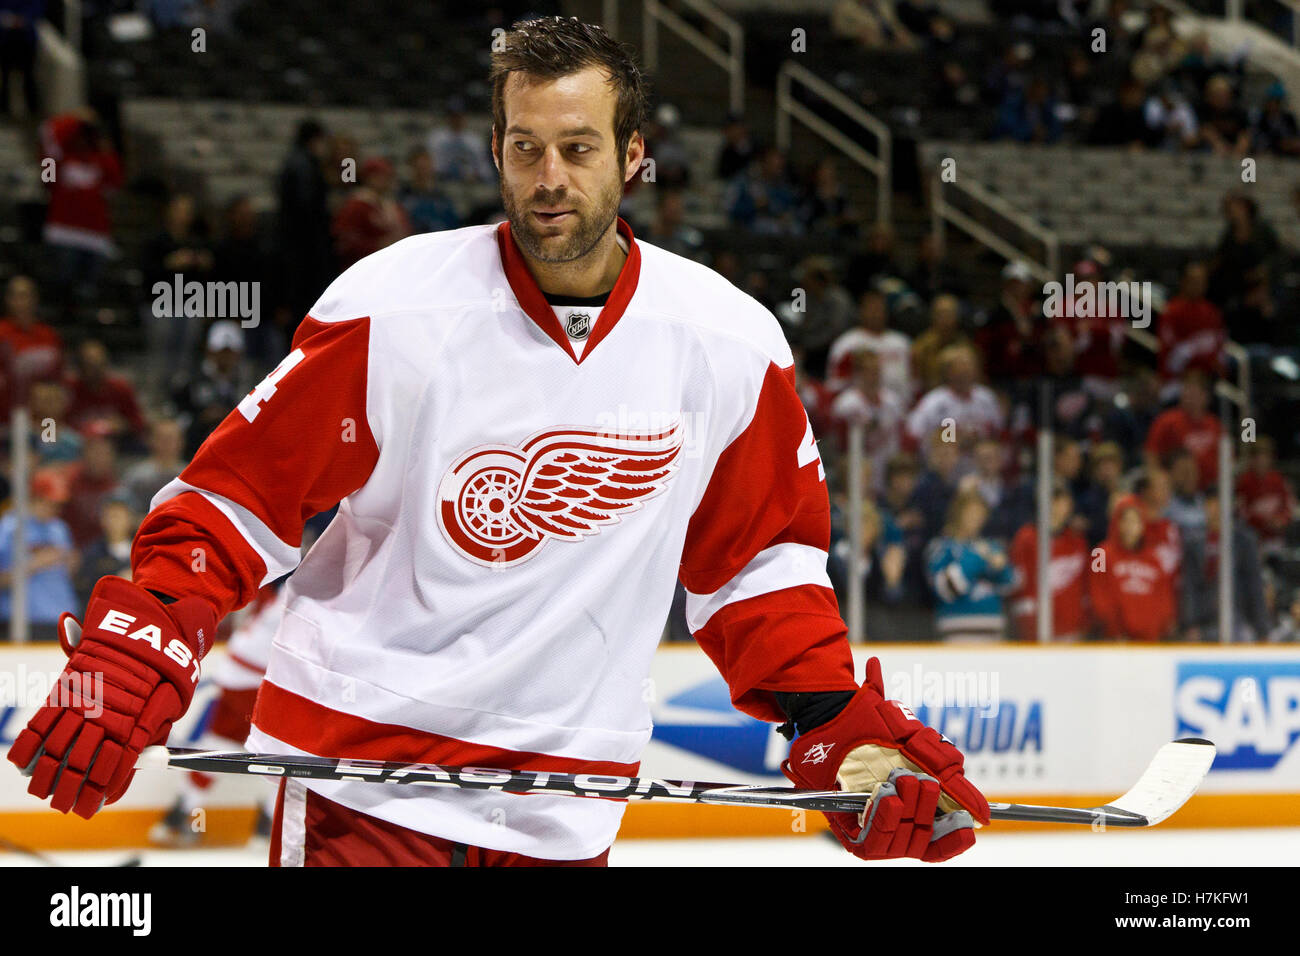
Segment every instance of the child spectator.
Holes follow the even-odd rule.
[[[84,439],[67,419],[69,396],[66,387],[59,381],[42,381],[33,383],[29,393],[29,415],[31,431],[31,444],[38,465],[68,464],[80,458]]]
[[[68,526],[58,517],[59,508],[68,500],[68,489],[57,474],[38,470],[33,476],[31,484],[30,513],[25,524],[27,554],[27,585],[26,602],[31,638],[39,640],[57,640],[57,623],[61,614],[75,609],[76,599],[71,576],[77,565],[77,555]],[[18,523],[16,515],[11,511],[0,518],[0,619],[8,625],[11,619],[11,590],[15,540]]]
[[[1052,590],[1052,639],[1061,642],[1077,642],[1088,634],[1091,628],[1087,596],[1089,549],[1083,536],[1072,527],[1073,499],[1068,487],[1058,480],[1053,489],[1050,520],[1052,532],[1048,579]],[[1038,563],[1036,522],[1028,522],[1019,529],[1012,540],[1010,555],[1015,574],[1010,599],[1010,610],[1015,638],[1024,641],[1037,640]]]
[[[1135,495],[1125,495],[1116,502],[1108,535],[1090,566],[1088,591],[1093,611],[1105,638],[1149,642],[1161,641],[1172,636],[1177,622],[1177,610],[1172,580],[1160,561],[1149,535],[1141,503]]]
[[[938,636],[944,641],[997,641],[1004,637],[1003,596],[1012,586],[1013,570],[1002,547],[982,537],[982,530],[990,511],[978,491],[968,490],[958,494],[949,509],[943,535],[932,542],[927,551],[927,574],[938,600],[935,619]]]
[[[1108,530],[1111,503],[1119,492],[1123,469],[1123,456],[1120,447],[1115,442],[1102,442],[1091,450],[1089,458],[1089,481],[1080,492],[1078,498],[1078,511],[1085,524],[1088,547],[1094,547],[1105,538]]]
[[[76,580],[77,593],[83,604],[89,601],[90,594],[99,578],[110,575],[131,579],[130,556],[131,545],[138,523],[125,496],[115,494],[102,499],[99,512],[100,534],[84,549]]]

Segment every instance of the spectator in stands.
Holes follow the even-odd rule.
[[[1090,565],[1088,592],[1093,611],[1104,638],[1150,642],[1164,640],[1173,636],[1177,622],[1177,610],[1171,578],[1164,568],[1149,537],[1142,505],[1135,495],[1125,495],[1116,502],[1107,535]]]
[[[787,173],[786,155],[774,146],[764,149],[758,161],[730,182],[724,202],[730,220],[735,225],[757,234],[775,236],[788,236],[798,234],[800,225],[797,215],[798,200],[796,191]]]
[[[450,198],[437,182],[436,171],[432,156],[427,149],[416,147],[407,156],[408,181],[401,189],[399,201],[407,215],[414,233],[434,232],[458,228],[461,224],[460,218]]]
[[[947,293],[962,297],[968,293],[970,285],[968,272],[962,264],[951,259],[941,235],[933,231],[926,231],[918,242],[915,264],[903,275],[910,288],[928,304],[939,294]]]
[[[654,218],[645,233],[647,242],[688,258],[698,259],[703,243],[703,234],[686,222],[685,194],[681,189],[663,188],[656,191],[656,209]]]
[[[1217,480],[1218,454],[1218,441],[1222,430],[1218,418],[1209,410],[1210,394],[1208,380],[1202,371],[1193,370],[1183,374],[1179,405],[1160,414],[1153,423],[1144,447],[1149,467],[1165,467],[1173,453],[1180,450],[1190,451],[1194,455],[1199,471],[1199,486],[1204,489]]]
[[[67,389],[63,383],[58,381],[40,381],[32,384],[28,397],[31,428],[31,443],[35,458],[39,464],[57,465],[73,462],[81,457],[83,438],[67,419],[70,397]]]
[[[810,256],[799,264],[795,276],[801,295],[779,304],[776,310],[777,317],[784,323],[790,338],[804,349],[807,368],[818,371],[825,368],[831,344],[854,324],[854,303],[848,292],[834,279],[834,263],[826,256]]]
[[[25,397],[26,387],[33,381],[57,379],[61,375],[64,358],[62,339],[53,327],[40,320],[38,308],[38,291],[35,282],[28,276],[20,274],[12,277],[5,286],[4,314],[0,321],[0,371],[7,386],[0,394],[0,406],[7,411],[10,398],[16,394]]]
[[[56,278],[65,309],[92,304],[97,296],[100,277],[107,260],[115,251],[108,198],[124,184],[120,159],[100,127],[97,117],[91,110],[77,110],[50,117],[41,127],[42,161],[55,175],[43,178],[49,196],[43,238],[52,251]]]
[[[1111,504],[1119,493],[1124,463],[1121,449],[1115,442],[1100,442],[1090,450],[1088,457],[1088,479],[1078,491],[1076,498],[1076,509],[1082,522],[1088,546],[1093,547],[1100,543],[1107,534]]]
[[[1260,216],[1254,199],[1241,193],[1229,193],[1224,200],[1224,212],[1227,224],[1211,262],[1209,297],[1224,310],[1225,324],[1233,333],[1236,340],[1248,344],[1277,344],[1280,336],[1271,297],[1270,278],[1280,252],[1280,242],[1273,226]]]
[[[1058,103],[1045,77],[1036,74],[1024,87],[1012,87],[999,105],[997,121],[993,133],[993,139],[1008,138],[1017,142],[1047,144],[1055,143],[1062,137],[1063,129],[1058,113]]]
[[[686,189],[691,183],[691,154],[681,134],[681,115],[677,107],[670,103],[662,103],[656,109],[645,135],[646,156],[654,161],[654,183],[670,189]],[[633,176],[633,182],[642,182],[641,176]]]
[[[954,345],[940,353],[939,362],[943,383],[924,394],[908,416],[906,428],[912,447],[917,447],[923,438],[940,429],[964,451],[969,450],[978,438],[1000,436],[1005,426],[1004,411],[996,394],[988,387],[978,383],[978,360],[974,349],[967,345]]]
[[[909,506],[921,514],[923,522],[923,541],[927,542],[941,532],[944,518],[957,492],[960,478],[969,470],[955,441],[946,440],[942,430],[936,429],[929,437],[926,443],[925,468],[917,479]]]
[[[341,269],[345,269],[361,259],[378,251],[411,234],[412,228],[405,211],[395,198],[396,174],[392,164],[380,157],[373,157],[362,163],[357,186],[335,215],[331,228],[335,241],[335,252]]]
[[[1186,448],[1179,448],[1168,460],[1171,491],[1166,514],[1183,535],[1200,532],[1204,529],[1203,489],[1200,478],[1200,472],[1196,455]],[[1159,470],[1148,466],[1148,472]]]
[[[1020,524],[1015,511],[1015,489],[1006,478],[1008,457],[1006,449],[1002,442],[991,436],[984,436],[975,441],[971,455],[972,469],[962,477],[958,484],[958,492],[973,490],[980,494],[989,510],[989,516],[984,528],[985,535],[1006,545]]]
[[[1245,454],[1245,470],[1238,476],[1235,488],[1235,497],[1241,516],[1256,532],[1261,553],[1267,559],[1278,556],[1284,544],[1285,535],[1296,513],[1296,498],[1290,485],[1275,464],[1276,446],[1272,437],[1261,435],[1252,443],[1247,444]]]
[[[1074,297],[1063,302],[1063,312],[1049,316],[1053,323],[1068,330],[1073,344],[1075,356],[1074,370],[1080,376],[1087,391],[1103,402],[1112,400],[1119,388],[1120,364],[1129,318],[1116,309],[1103,291],[1101,269],[1092,259],[1084,259],[1074,265]]]
[[[1156,5],[1148,14],[1147,22],[1138,40],[1138,48],[1134,54],[1130,67],[1132,74],[1144,85],[1156,84],[1178,67],[1183,60],[1187,50],[1186,45],[1173,29],[1172,18],[1166,8]]]
[[[453,96],[447,100],[444,124],[435,128],[429,135],[427,147],[433,155],[438,178],[448,183],[492,183],[496,181],[496,172],[491,158],[489,140],[481,133],[470,130],[466,124],[465,102],[460,96]]]
[[[724,181],[729,181],[745,172],[758,155],[758,145],[742,115],[733,111],[727,115],[722,125],[723,145],[719,153],[715,166],[717,178]]]
[[[1116,394],[1103,412],[1102,433],[1105,438],[1117,444],[1125,453],[1125,467],[1135,467],[1144,461],[1141,450],[1152,423],[1161,412],[1159,380],[1154,370],[1139,365],[1129,376],[1123,389]]]
[[[124,495],[114,494],[104,498],[100,505],[99,522],[100,533],[82,552],[75,583],[78,596],[83,603],[87,602],[96,583],[102,577],[111,575],[131,579],[130,553],[132,542],[139,523]]]
[[[1236,93],[1230,80],[1222,74],[1217,74],[1207,81],[1204,88],[1204,95],[1198,119],[1200,124],[1202,143],[1218,155],[1244,156],[1250,147],[1251,132],[1248,115],[1236,100]]]
[[[893,48],[903,50],[914,50],[921,44],[898,17],[893,0],[836,0],[831,9],[830,23],[831,31],[835,36],[853,40],[867,49]]]
[[[799,216],[806,232],[812,235],[826,235],[841,239],[848,239],[856,236],[858,217],[851,205],[846,190],[840,180],[836,160],[826,156],[815,165],[805,196],[800,207]]]
[[[1121,82],[1116,99],[1101,108],[1088,136],[1088,143],[1098,146],[1125,146],[1131,149],[1144,149],[1151,137],[1144,110],[1144,88],[1142,83],[1131,75]]]
[[[867,498],[862,503],[862,531],[859,547],[863,559],[862,584],[869,609],[878,603],[899,604],[904,596],[904,576],[907,558],[901,530]],[[833,535],[828,556],[827,571],[842,607],[848,607],[849,598],[848,587],[852,546],[847,534],[843,517],[835,523],[838,533]],[[836,512],[845,510],[837,504]]]
[[[213,249],[213,280],[221,282],[256,283],[258,314],[244,321],[248,354],[264,367],[271,368],[288,352],[289,338],[286,330],[292,321],[283,304],[281,284],[284,280],[268,263],[270,256],[269,239],[263,227],[252,198],[242,193],[228,202],[223,213],[222,236]]]
[[[1147,98],[1144,108],[1144,119],[1149,132],[1147,143],[1154,147],[1167,150],[1187,150],[1196,147],[1200,137],[1199,127],[1195,110],[1182,92],[1177,82],[1169,77],[1158,83],[1153,94]]]
[[[896,233],[888,224],[876,223],[867,230],[864,240],[852,254],[846,270],[850,282],[849,289],[855,295],[859,295],[868,288],[875,288],[882,279],[896,277],[902,274],[896,247]]]
[[[914,341],[912,348],[912,362],[918,388],[924,391],[937,387],[943,380],[940,357],[945,350],[954,346],[971,346],[971,341],[961,329],[960,320],[960,303],[956,296],[944,294],[935,297],[931,303],[929,327]]]
[[[127,378],[111,369],[108,350],[100,340],[87,339],[78,347],[75,372],[67,379],[70,392],[69,422],[83,433],[94,429],[101,434],[107,434],[124,443],[125,450],[142,450],[147,425],[133,386]]]
[[[331,142],[326,130],[317,120],[305,119],[297,128],[292,146],[280,170],[277,185],[278,216],[276,246],[281,267],[283,303],[290,317],[290,325],[285,331],[289,337],[336,272],[333,260],[325,164],[330,154]]]
[[[178,275],[183,282],[211,280],[215,262],[206,233],[206,227],[199,218],[194,198],[186,193],[177,193],[168,200],[163,216],[163,228],[147,241],[142,252],[142,267],[145,291],[150,298],[143,304],[142,316],[149,342],[149,367],[156,380],[149,383],[156,388],[162,386],[165,369],[182,378],[191,371],[195,362],[202,320],[196,310],[186,309],[183,302],[174,302],[169,310],[154,288],[159,284],[168,289],[172,289]]]
[[[76,605],[76,597],[71,580],[79,561],[68,527],[57,515],[68,496],[67,487],[56,474],[39,470],[32,476],[29,502],[30,510],[24,526],[27,551],[27,580],[26,605],[31,637],[40,640],[57,640],[56,628],[60,615]],[[10,511],[0,518],[0,621],[11,625],[11,590],[18,520],[14,512]]]
[[[1073,498],[1068,487],[1060,481],[1053,484],[1050,518],[1051,535],[1048,578],[1052,592],[1051,636],[1054,641],[1072,643],[1082,640],[1093,629],[1087,595],[1090,551],[1088,544],[1073,524]],[[1035,521],[1028,521],[1017,530],[1010,546],[1010,558],[1014,571],[1012,590],[1009,596],[1009,609],[1015,638],[1022,641],[1037,641],[1038,561],[1038,529]]]
[[[161,418],[154,422],[150,431],[150,445],[148,457],[131,466],[125,473],[123,487],[127,496],[127,502],[137,514],[147,514],[153,497],[164,486],[179,475],[188,462],[184,457],[185,437],[183,428],[177,419]]]
[[[884,386],[881,356],[877,352],[865,349],[854,353],[854,371],[849,383],[832,402],[831,414],[837,427],[838,446],[847,449],[852,426],[861,426],[861,450],[870,467],[869,489],[873,496],[883,490],[887,463],[899,452],[901,427],[906,407],[894,393]]]
[[[1170,473],[1159,469],[1145,469],[1134,484],[1134,490],[1142,504],[1147,524],[1147,531],[1155,550],[1156,557],[1175,586],[1178,582],[1182,561],[1184,535],[1181,526],[1171,517],[1172,485]]]
[[[826,377],[827,386],[833,390],[840,388],[849,380],[856,354],[866,349],[879,355],[883,386],[893,394],[904,410],[911,407],[913,393],[911,374],[911,341],[907,336],[888,327],[889,319],[887,300],[883,292],[868,290],[860,296],[858,303],[858,325],[837,337],[832,344],[828,355]]]
[[[45,0],[0,0],[0,115],[11,116],[11,78],[16,77],[22,84],[24,103],[27,117],[33,120],[41,115],[40,103],[41,99],[36,77],[37,25],[44,15]]]
[[[1291,642],[1300,641],[1300,588],[1295,588],[1287,598],[1279,602],[1282,611],[1276,624],[1267,636],[1268,642]]]
[[[968,490],[957,494],[948,510],[942,536],[935,539],[927,549],[926,567],[929,580],[937,598],[935,625],[940,639],[947,641],[995,641],[1004,638],[1003,597],[1013,585],[1013,569],[1002,546],[984,537],[983,530],[989,514],[988,507],[978,491]]]
[[[85,548],[99,533],[99,509],[104,498],[119,489],[121,478],[119,472],[116,449],[109,435],[92,433],[86,437],[81,459],[67,471],[69,497],[60,515],[68,526],[77,548]]]
[[[1015,260],[1003,267],[1001,289],[998,303],[987,315],[983,324],[976,332],[975,341],[983,358],[985,374],[993,381],[1033,378],[1041,374],[1043,358],[1042,330],[1043,325],[1038,302],[1032,291],[1032,273],[1025,263]]]
[[[1205,533],[1184,537],[1179,621],[1185,641],[1220,640],[1218,616],[1218,578],[1221,547],[1220,503],[1216,488],[1210,488],[1204,499]],[[1234,522],[1232,536],[1232,560],[1231,583],[1233,596],[1234,628],[1233,641],[1264,640],[1271,630],[1263,586],[1263,568],[1254,531],[1246,523]]]
[[[1250,123],[1252,151],[1256,153],[1268,152],[1289,156],[1300,155],[1300,133],[1295,116],[1285,105],[1286,95],[1285,89],[1281,83],[1274,83],[1266,92],[1261,106],[1252,113]]]
[[[238,323],[230,320],[219,320],[208,330],[206,356],[197,375],[173,396],[176,406],[188,420],[186,456],[192,457],[202,442],[248,393],[254,384],[252,372],[245,359],[243,333]]]
[[[1157,321],[1157,333],[1159,341],[1159,369],[1161,378],[1168,384],[1184,375],[1189,370],[1199,370],[1212,380],[1222,375],[1226,334],[1221,310],[1206,297],[1210,272],[1204,262],[1192,261],[1185,266],[1177,295],[1171,298]]]

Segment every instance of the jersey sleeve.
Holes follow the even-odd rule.
[[[296,332],[291,353],[219,425],[178,478],[158,492],[131,549],[134,582],[172,596],[200,595],[212,602],[221,616],[251,601],[262,587],[297,567],[304,523],[313,515],[331,508],[366,482],[378,458],[378,442],[368,412],[369,318],[323,322],[308,316]]]
[[[769,364],[751,420],[721,454],[688,527],[678,579],[686,589],[686,618],[691,632],[727,681],[735,707],[759,719],[781,722],[786,719],[772,692],[855,690],[852,658],[843,621],[826,571],[830,533],[829,501],[822,465],[809,421],[796,392],[793,367],[782,369]]]

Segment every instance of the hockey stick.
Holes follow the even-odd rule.
[[[431,765],[297,755],[266,755],[232,751],[205,751],[176,748],[150,748],[141,760],[141,767],[160,766],[209,772],[409,785],[518,793],[540,793],[621,800],[649,800],[860,813],[870,804],[870,794],[586,774]],[[993,820],[1084,824],[1099,828],[1155,826],[1176,811],[1192,796],[1207,773],[1215,755],[1214,744],[1200,738],[1188,738],[1163,745],[1137,783],[1126,794],[1111,803],[1087,809],[1000,803],[990,805]]]

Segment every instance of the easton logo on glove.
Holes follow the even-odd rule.
[[[133,631],[127,629],[137,621],[136,617],[116,609],[108,609],[98,627],[102,630],[106,630],[132,639],[146,641],[154,650],[166,655],[183,668],[193,667],[190,677],[191,683],[197,683],[200,671],[198,659],[181,638],[174,638],[168,642],[165,648],[161,645],[162,631],[156,624],[148,624]],[[201,649],[204,642],[204,632],[201,627],[195,635]]]

